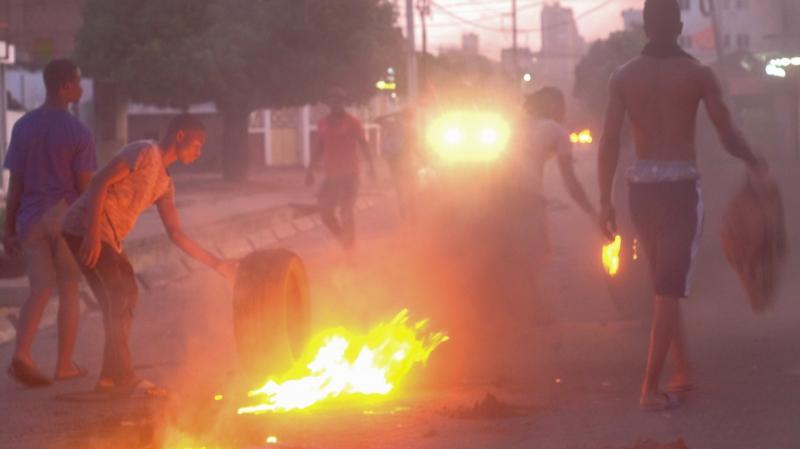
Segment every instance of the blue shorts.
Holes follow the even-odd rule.
[[[641,247],[644,251],[647,258],[655,289],[656,295],[683,298],[688,297],[692,268],[698,249],[703,226],[703,205],[699,180],[691,180],[652,182],[629,182],[629,197],[632,220],[638,234]]]

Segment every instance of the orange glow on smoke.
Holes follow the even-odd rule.
[[[603,246],[602,251],[602,260],[605,271],[611,276],[615,276],[618,272],[620,265],[620,253],[622,242],[620,235],[615,235],[614,241]]]
[[[432,352],[449,338],[442,332],[431,333],[426,331],[427,320],[410,325],[408,310],[403,310],[387,323],[380,323],[364,335],[359,335],[342,328],[325,331],[313,338],[304,357],[281,380],[269,379],[262,387],[249,392],[248,396],[260,402],[254,405],[240,408],[238,414],[258,414],[306,409],[324,400],[348,396],[389,395],[406,376],[415,364],[426,362]]]
[[[570,136],[570,141],[574,144],[589,144],[593,143],[593,137],[591,132],[589,129],[585,129],[579,132],[573,132]]]

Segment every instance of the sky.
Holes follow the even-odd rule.
[[[462,33],[471,32],[479,34],[481,54],[498,61],[501,48],[510,47],[512,42],[511,9],[512,0],[432,0],[431,15],[428,20],[428,49],[435,54],[442,47],[460,47]],[[534,51],[539,51],[540,33],[535,30],[539,28],[541,5],[545,3],[557,3],[573,9],[579,32],[588,42],[602,37],[623,27],[621,12],[626,9],[633,8],[641,9],[645,0],[550,0],[517,0],[518,16],[518,46],[529,47]],[[405,29],[405,0],[397,0],[402,25]],[[415,15],[417,32],[417,48],[421,47],[421,39],[419,15]]]

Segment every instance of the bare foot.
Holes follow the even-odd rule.
[[[648,393],[641,396],[639,402],[640,408],[644,411],[663,411],[677,407],[681,404],[681,400],[677,395],[667,392],[660,392],[656,393]]]
[[[18,382],[30,388],[36,388],[48,386],[53,383],[41,373],[38,370],[33,364],[27,363],[20,359],[14,358],[8,368],[8,375]]]
[[[88,372],[86,369],[73,362],[65,368],[59,368],[55,374],[54,379],[58,381],[70,380],[82,378],[87,376]]]
[[[688,374],[682,373],[675,373],[667,384],[666,390],[669,392],[680,393],[684,393],[690,391],[694,389],[693,385]]]

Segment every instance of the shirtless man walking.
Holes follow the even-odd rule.
[[[711,69],[702,65],[675,43],[683,28],[677,0],[646,0],[644,8],[645,30],[649,40],[641,55],[619,68],[610,80],[610,97],[598,160],[602,225],[612,233],[615,229],[615,215],[611,200],[612,185],[619,155],[621,129],[626,115],[632,124],[637,160],[627,173],[631,214],[649,263],[656,295],[645,374],[639,403],[643,410],[661,410],[679,405],[677,394],[691,389],[690,372],[680,315],[680,300],[688,297],[692,263],[697,251],[703,220],[703,206],[700,188],[700,177],[696,167],[695,122],[700,102],[704,104],[726,150],[732,155],[744,161],[752,172],[765,173],[766,169],[752,151],[733,123],[718,81]],[[675,364],[675,372],[664,392],[659,389],[659,380],[668,351]]]

